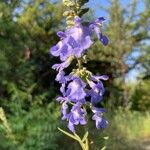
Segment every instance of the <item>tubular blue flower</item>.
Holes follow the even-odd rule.
[[[81,23],[81,18],[77,17],[75,17],[74,22],[75,22],[75,26],[72,27],[66,30],[66,32],[65,32],[67,36],[72,36],[78,45],[79,51],[80,49],[80,54],[79,56],[81,57],[80,55],[94,43],[92,42],[91,37],[91,32],[89,28],[85,26],[84,27]]]
[[[61,112],[63,116],[62,115],[62,120],[64,120],[68,118],[68,108],[67,101],[63,102],[62,105]]]
[[[72,82],[69,83],[67,89],[66,93],[67,97],[73,101],[73,102],[77,102],[84,99],[86,95],[85,91],[84,90],[84,89],[86,85],[81,79],[76,77],[77,78],[74,78]]]
[[[69,46],[67,42],[68,42],[69,38],[66,38],[60,41],[54,46],[50,49],[50,53],[54,56],[56,57],[60,56],[60,60],[63,61],[65,61],[68,57],[72,55],[72,50],[71,46]]]
[[[61,82],[61,85],[60,90],[64,97],[66,94],[65,89],[67,82],[71,80],[73,76],[71,75],[73,74],[68,74],[70,75],[65,76],[65,72],[62,70],[60,71],[59,71],[57,75],[55,80],[59,82],[60,84]]]
[[[106,118],[103,117],[103,112],[105,112],[105,109],[103,108],[98,108],[94,107],[93,106],[92,111],[94,114],[92,118],[94,120],[95,120],[97,130],[98,129],[104,128],[108,125],[108,121],[104,119]]]
[[[68,128],[73,132],[75,132],[74,125],[79,125],[77,124],[85,125],[87,122],[85,118],[86,114],[86,112],[81,108],[81,104],[80,103],[76,103],[72,108],[70,114],[68,116],[70,117],[68,118],[69,120]]]
[[[102,42],[104,46],[108,45],[109,40],[108,39],[105,35],[104,36],[100,30],[99,24],[101,26],[103,22],[105,19],[102,17],[99,18],[95,21],[91,23],[90,22],[89,28],[95,32],[97,36],[98,39]]]
[[[56,101],[61,102],[61,103],[65,101],[69,102],[69,99],[66,97],[58,96],[56,99]]]
[[[77,35],[72,34],[69,32],[72,32],[71,29],[69,29],[65,32],[67,32],[67,36],[66,33],[60,31],[56,34],[60,36],[58,37],[61,37],[61,41],[60,41],[54,46],[50,49],[50,53],[54,56],[56,57],[60,56],[60,60],[63,61],[65,61],[68,57],[72,55],[77,57],[77,58],[81,57],[81,56],[86,48],[90,47],[92,43],[91,39],[90,41],[90,36],[85,35],[85,34],[84,32],[84,37],[81,37],[80,33],[78,36],[78,31],[74,31]],[[78,30],[80,29],[78,28],[77,28]],[[76,27],[71,27],[74,28]],[[86,28],[88,29],[87,26]],[[81,30],[80,32],[82,32]]]
[[[74,133],[75,133],[75,129],[74,124],[70,121],[69,120],[68,126],[69,130],[73,132]]]
[[[105,81],[109,79],[110,78],[106,75],[92,75],[91,78],[91,80],[99,82],[100,80],[104,80]]]
[[[60,83],[66,83],[66,80],[65,73],[62,69],[61,71],[59,71],[57,75],[55,80],[59,82]]]
[[[67,37],[65,33],[61,31],[58,31],[57,34],[62,40],[66,38]]]
[[[52,67],[52,69],[55,69],[57,71],[61,71],[69,66],[72,61],[74,57],[70,56],[72,57],[70,57],[65,61],[62,63],[58,64],[54,64]]]
[[[89,85],[91,88],[92,89],[88,91],[88,94],[91,98],[91,103],[94,105],[101,101],[103,97],[103,95],[105,91],[104,87],[102,82],[95,83],[92,81],[88,81]]]
[[[58,97],[57,97],[56,101],[57,99],[57,101],[62,103],[61,112],[63,116],[62,115],[62,120],[68,119],[68,104],[67,103],[71,101],[66,97],[62,97],[60,96]]]
[[[64,61],[70,56],[76,56],[77,58],[82,56],[81,55],[82,51],[79,45],[71,35],[68,35],[67,37],[66,33],[65,33],[61,31],[59,31],[58,33],[57,31],[57,35],[61,38],[61,41],[60,41],[54,46],[50,49],[50,53],[54,56],[56,57],[60,56],[60,60],[63,61]]]
[[[68,67],[70,64],[69,63],[65,61],[65,62],[59,64],[55,64],[51,67],[54,69],[58,71],[62,71],[63,69]]]

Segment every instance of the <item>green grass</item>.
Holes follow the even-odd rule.
[[[150,147],[150,113],[148,112],[143,113],[139,112],[132,111],[126,110],[120,110],[122,109],[118,110],[110,116],[108,117],[109,119],[109,126],[103,133],[104,136],[109,136],[109,140],[107,142],[107,146],[109,150],[133,150],[131,149],[138,150],[144,150],[149,145]],[[147,142],[146,144],[144,143]]]

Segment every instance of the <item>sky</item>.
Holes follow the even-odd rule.
[[[100,9],[100,6],[105,7],[106,7],[106,8],[110,6],[110,4],[108,0],[89,0],[88,4],[86,5],[89,7],[93,10],[94,10],[95,14],[95,17],[103,16],[107,18],[109,15],[105,12]],[[142,12],[144,8],[144,2],[143,4],[142,0],[138,0],[137,10],[135,11],[140,12]],[[126,6],[134,0],[120,0],[120,3],[122,7],[125,7]]]
[[[107,8],[111,5],[110,4],[108,0],[89,0],[88,4],[87,2],[87,7],[88,7],[93,10],[94,14],[94,16],[95,18],[103,16],[107,20],[109,21],[109,14],[105,11],[104,11],[100,8],[103,7]],[[132,81],[134,82],[139,73],[137,70],[134,69],[130,71],[126,76],[126,81],[128,82]],[[138,0],[138,4],[136,10],[137,14],[143,11],[144,9],[144,2],[143,4],[142,0]],[[129,4],[130,3],[134,0],[120,0],[120,2],[121,6],[127,8],[127,4],[128,6]],[[140,54],[136,52],[134,52],[133,54],[132,52],[132,57],[138,57]]]

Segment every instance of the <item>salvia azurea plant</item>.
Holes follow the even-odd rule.
[[[108,123],[103,116],[103,111],[104,113],[106,109],[97,107],[97,104],[102,101],[105,90],[103,85],[102,80],[107,80],[109,76],[105,75],[95,75],[84,67],[83,67],[82,63],[86,62],[85,55],[87,49],[91,47],[94,42],[92,37],[95,34],[102,44],[105,46],[108,44],[108,38],[102,34],[101,29],[100,29],[105,19],[101,17],[90,23],[86,26],[82,24],[82,19],[78,15],[78,11],[80,8],[80,3],[67,0],[63,2],[65,6],[71,8],[75,9],[70,9],[64,13],[67,19],[66,24],[67,22],[67,27],[65,31],[58,31],[57,34],[60,38],[60,41],[50,49],[50,53],[54,56],[60,58],[61,63],[52,65],[52,68],[59,72],[56,77],[56,81],[57,81],[61,84],[60,91],[62,95],[56,98],[56,100],[61,103],[62,120],[68,120],[68,127],[72,134],[63,130],[59,128],[57,128],[65,134],[79,142],[83,150],[89,150],[88,139],[88,132],[87,130],[82,140],[76,133],[75,126],[80,125],[87,125],[87,109],[90,109],[93,114],[92,118],[95,122],[97,129],[105,128]],[[71,73],[65,75],[65,69],[71,64],[73,60],[77,60],[77,67],[73,69]]]

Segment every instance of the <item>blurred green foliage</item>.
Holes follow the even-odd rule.
[[[150,110],[150,95],[149,91],[150,87],[150,80],[145,80],[141,82],[137,85],[137,86],[132,96],[132,104],[133,102],[132,107],[132,109],[137,110],[143,111]]]
[[[19,106],[16,106],[18,107],[16,111],[12,114],[7,116],[8,117],[9,125],[12,131],[12,136],[11,136],[5,132],[7,131],[1,129],[1,133],[0,137],[1,141],[0,148],[3,149],[20,150],[24,150],[28,149],[30,150],[39,149],[37,150],[44,149],[57,149],[58,147],[56,140],[59,139],[59,135],[57,131],[56,125],[58,125],[58,120],[60,116],[58,109],[58,108],[53,102],[45,107],[34,106],[29,109],[31,110],[26,111]],[[16,107],[14,104],[11,104],[11,107]],[[55,106],[55,110],[53,109]],[[12,102],[15,103],[15,102],[16,101]]]
[[[59,93],[59,86],[55,81],[56,72],[50,68],[58,60],[49,55],[48,49],[60,39],[56,35],[57,31],[65,28],[65,21],[62,15],[64,11],[61,0],[54,1],[50,0],[12,0],[4,0],[0,2],[0,108],[4,111],[0,111],[0,149],[3,150],[43,150],[70,149],[68,143],[72,144],[72,150],[78,150],[78,144],[57,131],[57,126],[64,126],[60,120],[60,111],[59,104],[55,102],[55,98]],[[139,1],[133,0],[128,7],[122,7],[118,0],[110,0],[110,7],[105,9],[110,15],[110,20],[106,26],[105,33],[110,39],[110,45],[103,48],[99,41],[96,41],[92,48],[88,51],[89,63],[84,65],[96,74],[107,74],[111,77],[106,84],[105,105],[111,111],[108,115],[112,113],[112,115],[108,117],[109,122],[114,122],[106,132],[110,133],[108,143],[115,143],[114,147],[119,147],[118,140],[113,137],[118,137],[120,142],[126,143],[129,138],[131,142],[137,136],[141,138],[137,133],[141,122],[145,122],[144,132],[149,134],[146,121],[148,117],[139,113],[126,112],[120,110],[116,113],[111,112],[121,106],[130,107],[134,110],[139,110],[144,111],[149,110],[150,106],[149,90],[150,80],[150,63],[149,58],[150,54],[149,41],[149,23],[150,5],[149,0],[144,0],[145,8],[137,15],[136,7]],[[98,136],[96,136],[94,123],[92,121],[89,125],[91,139],[96,142],[91,146],[93,150],[98,149],[104,145],[102,137],[105,133],[98,132]],[[126,76],[132,69],[138,69],[140,74],[139,82],[135,83],[130,83],[126,82]],[[130,120],[128,128],[124,130],[125,120]],[[131,56],[136,52],[140,55],[135,58]],[[84,15],[83,17],[88,20],[93,17]],[[138,124],[139,126],[133,130],[134,125]],[[128,131],[126,136],[122,130]],[[83,7],[83,13],[88,10]],[[82,129],[78,128],[82,135]],[[128,136],[132,134],[132,139]],[[127,115],[123,117],[124,112]],[[117,135],[121,133],[122,135]]]

